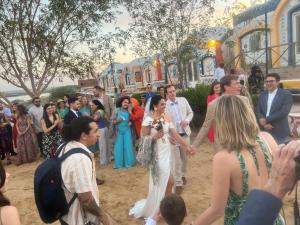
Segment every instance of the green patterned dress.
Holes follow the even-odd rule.
[[[237,222],[240,212],[242,209],[246,201],[247,195],[249,191],[248,182],[248,178],[249,174],[246,167],[244,159],[242,155],[239,151],[236,151],[236,156],[239,161],[242,173],[242,179],[243,185],[242,196],[238,195],[232,191],[230,190],[227,202],[227,205],[225,209],[224,225],[233,225]],[[259,145],[264,155],[265,162],[268,170],[269,173],[272,165],[272,157],[267,147],[263,140],[259,137],[257,137],[257,142]],[[259,166],[255,151],[252,147],[248,148],[254,160],[258,174],[260,173],[259,170]],[[282,217],[279,215],[276,220],[275,219],[274,225],[284,225],[285,223]]]

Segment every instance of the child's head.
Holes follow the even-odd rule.
[[[174,194],[170,194],[163,199],[160,204],[160,213],[168,225],[181,225],[186,215],[186,208],[185,203],[182,197],[178,195]]]

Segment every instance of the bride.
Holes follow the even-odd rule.
[[[195,149],[182,139],[180,135],[178,135],[169,117],[165,113],[166,102],[161,96],[155,96],[151,98],[150,108],[152,115],[145,116],[142,126],[142,137],[148,137],[154,144],[154,150],[156,154],[157,168],[156,174],[151,168],[149,179],[149,190],[147,199],[143,199],[135,203],[134,207],[130,209],[129,214],[134,216],[136,218],[144,217],[145,218],[154,216],[157,212],[159,208],[160,202],[165,196],[171,193],[174,181],[170,171],[171,166],[170,162],[171,154],[171,144],[169,141],[170,137],[176,140],[180,145],[185,147],[186,151],[190,154],[195,154]],[[161,129],[158,129],[159,124],[161,125]]]

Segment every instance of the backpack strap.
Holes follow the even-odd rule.
[[[74,149],[70,149],[67,153],[65,153],[60,157],[58,157],[60,163],[62,163],[65,159],[74,154],[78,154],[78,153],[86,155],[91,161],[93,164],[92,159],[88,152],[87,152],[81,148],[72,148]],[[68,209],[69,209],[75,200],[78,196],[77,192],[76,194],[75,192],[69,203],[68,204]],[[59,146],[57,153],[58,153],[57,156],[59,155],[61,151],[66,145],[66,143]]]
[[[67,145],[66,141],[65,143],[63,143],[59,146],[54,154],[54,158],[55,156],[57,158],[61,152],[65,147]]]
[[[60,157],[59,158],[60,163],[62,163],[65,159],[74,154],[80,153],[86,155],[92,162],[92,159],[88,152],[87,152],[81,148],[74,148],[65,153]]]

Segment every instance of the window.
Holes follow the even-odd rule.
[[[142,75],[140,71],[136,72],[135,73],[135,78],[136,82],[142,82]]]
[[[126,85],[130,85],[130,76],[127,72],[125,76],[126,78],[125,77],[126,81],[125,80],[126,84]]]
[[[250,37],[250,51],[254,52],[260,50],[262,48],[261,43],[261,32],[254,32]]]

